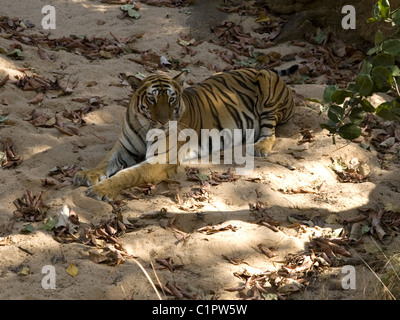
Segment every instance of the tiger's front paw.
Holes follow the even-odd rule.
[[[74,184],[77,186],[87,186],[89,187],[97,184],[101,181],[107,178],[107,176],[105,170],[95,169],[91,169],[93,170],[80,171],[75,174],[74,179]]]
[[[108,180],[104,180],[104,181],[90,187],[86,190],[86,195],[95,199],[103,201],[107,201],[107,202],[115,199],[119,192],[120,191],[113,188],[112,188],[108,182]]]

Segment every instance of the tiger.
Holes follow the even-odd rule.
[[[146,152],[149,146],[146,136],[150,129],[157,128],[165,131],[171,121],[177,121],[179,128],[190,128],[199,133],[201,129],[244,129],[254,129],[254,156],[266,157],[271,150],[276,140],[275,131],[277,124],[284,123],[291,119],[294,113],[295,105],[291,89],[276,70],[259,70],[251,68],[245,68],[216,74],[198,83],[183,89],[184,80],[187,74],[186,70],[173,77],[165,73],[153,73],[141,80],[133,76],[128,77],[128,81],[135,90],[130,101],[117,142],[107,155],[95,168],[77,172],[74,178],[74,184],[78,186],[87,186],[86,195],[102,201],[113,201],[121,191],[142,184],[157,183],[172,177],[177,171],[180,162],[153,163],[146,158]]]

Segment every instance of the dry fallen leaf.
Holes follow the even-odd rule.
[[[23,218],[25,221],[34,222],[42,221],[44,218],[47,211],[50,208],[44,204],[42,200],[43,193],[45,192],[41,192],[37,195],[35,197],[31,191],[26,191],[22,197],[17,199],[13,202],[17,209],[14,213],[14,219]]]
[[[109,265],[117,266],[121,263],[125,262],[126,261],[125,257],[131,258],[135,258],[135,257],[126,253],[121,250],[120,250],[109,244],[102,249],[97,250],[93,250],[89,252],[89,256],[90,260],[96,263],[106,263]]]
[[[77,264],[71,263],[70,263],[68,267],[67,266],[66,271],[70,276],[74,277],[78,274],[79,270],[77,266],[75,265]]]
[[[175,271],[175,270],[183,267],[183,265],[174,264],[174,263],[171,257],[167,257],[169,258],[156,258],[155,260],[160,266],[156,269],[167,269],[172,272]]]
[[[218,232],[230,230],[234,232],[239,229],[239,227],[228,224],[230,225],[222,226],[214,226],[216,225],[211,226],[207,226],[197,229],[198,232],[205,233],[206,235],[210,235]]]
[[[0,164],[2,168],[11,168],[11,167],[19,165],[22,161],[20,157],[15,155],[14,145],[11,139],[12,138],[6,137],[3,142],[4,148],[4,152],[0,152]]]
[[[25,276],[29,275],[30,273],[30,269],[27,267],[23,267],[18,273],[18,275]]]
[[[351,255],[343,246],[339,245],[345,243],[341,240],[327,239],[322,237],[318,237],[320,238],[313,239],[312,243],[318,248],[316,249],[322,250],[326,255],[330,257],[335,257],[338,253],[338,255],[342,255],[347,257],[351,257]],[[339,243],[335,243],[335,241],[337,242]]]
[[[185,298],[188,299],[193,300],[197,299],[197,296],[195,296],[187,291],[183,289],[174,282],[175,283],[172,283],[168,281],[165,285],[165,286],[172,295],[175,296],[176,299],[181,300]]]
[[[35,97],[28,101],[28,104],[37,104],[43,101],[44,97],[45,97],[43,92],[39,92]]]
[[[232,258],[228,256],[224,255],[222,255],[222,258],[235,265],[245,264],[249,264],[243,260],[245,259],[237,258]]]
[[[79,219],[76,213],[72,210],[65,204],[63,204],[58,218],[58,222],[55,227],[55,229],[65,228],[69,233],[75,233],[79,227]]]

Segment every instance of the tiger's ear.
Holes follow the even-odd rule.
[[[173,78],[173,80],[177,82],[180,86],[182,86],[186,77],[188,73],[188,72],[189,71],[185,70],[183,71]]]
[[[140,79],[135,76],[128,76],[126,79],[133,89],[137,90],[139,88],[143,85],[143,79]]]

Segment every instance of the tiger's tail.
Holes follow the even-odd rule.
[[[270,70],[274,72],[279,76],[287,76],[294,73],[298,70],[299,66],[299,65],[296,64],[286,69],[280,70],[272,69]]]

